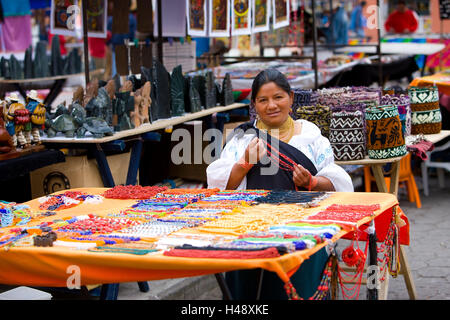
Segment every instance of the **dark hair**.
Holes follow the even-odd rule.
[[[273,82],[284,91],[290,94],[291,90],[290,84],[284,74],[277,70],[278,69],[270,68],[260,72],[255,78],[253,82],[252,87],[251,101],[254,102],[258,93],[260,89],[263,85],[268,83]]]
[[[406,1],[404,0],[399,0],[397,3],[397,5],[403,4],[401,5],[406,5]]]
[[[360,3],[361,7],[363,7],[368,3],[365,1],[361,1]]]

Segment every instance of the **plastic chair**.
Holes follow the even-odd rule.
[[[438,180],[440,188],[445,188],[445,174],[444,169],[450,172],[450,162],[443,162],[431,161],[431,157],[432,153],[433,153],[449,149],[450,147],[450,141],[443,145],[435,148],[432,152],[427,152],[428,158],[421,163],[421,168],[423,184],[424,192],[425,196],[429,196],[428,177],[428,168],[437,168]]]
[[[417,208],[421,208],[421,202],[418,190],[413,173],[411,167],[411,154],[409,153],[400,160],[399,167],[399,183],[403,182],[406,184],[408,196],[408,201],[416,203]],[[376,180],[372,174],[370,167],[366,165],[364,168],[364,173],[365,189],[366,193],[371,191],[371,182]],[[390,178],[385,176],[385,181],[389,192],[390,184]]]

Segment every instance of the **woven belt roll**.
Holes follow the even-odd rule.
[[[412,123],[411,134],[435,134],[440,132],[442,128],[442,117],[439,105],[439,96],[437,87],[409,87],[408,92],[411,101]]]
[[[307,120],[313,123],[318,126],[321,131],[322,135],[329,138],[330,130],[330,120],[331,112],[329,107],[320,105],[316,105],[314,106],[302,106],[298,107],[295,113],[297,119],[302,119]]]
[[[404,138],[402,132],[402,128],[397,107],[390,105],[381,105],[383,106],[367,108],[365,112],[367,132],[367,147],[369,159],[384,159],[402,156],[407,152]]]
[[[329,139],[334,153],[335,160],[340,161],[356,160],[363,159],[365,156],[366,151],[364,118],[363,112],[356,110],[354,111],[333,111],[331,115],[330,128],[330,135]]]
[[[397,107],[399,113],[399,117],[402,124],[402,130],[404,137],[411,135],[412,118],[410,101],[409,96],[402,94],[398,95],[394,94],[385,94],[381,99],[381,105],[393,105]]]

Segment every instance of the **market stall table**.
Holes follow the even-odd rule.
[[[403,43],[385,42],[380,43],[381,49],[381,54],[405,54],[405,53],[413,55],[431,55],[439,52],[446,47],[444,44],[434,43]],[[377,46],[360,46],[356,45],[354,46],[347,46],[335,49],[335,52],[343,53],[350,52],[357,52],[373,54],[377,54]]]
[[[18,79],[4,79],[0,78],[0,97],[4,97],[7,92],[18,90],[24,99],[26,98],[26,90],[37,89],[50,89],[49,93],[44,100],[44,104],[50,106],[57,97],[62,90],[64,85],[69,79],[76,78],[84,77],[85,73],[80,73],[76,74],[70,74],[46,77],[40,78]],[[105,72],[101,69],[89,71],[91,76],[95,76]]]
[[[416,78],[410,83],[410,86],[416,86],[420,87],[429,86],[437,86],[440,93],[447,94],[445,95],[450,95],[450,71],[444,71],[428,76],[427,76]]]
[[[274,272],[286,283],[302,262],[330,243],[326,241],[317,244],[311,248],[284,254],[278,257],[249,259],[203,258],[188,258],[180,256],[169,256],[160,251],[143,254],[129,254],[101,252],[92,252],[85,249],[78,250],[55,246],[51,247],[23,247],[11,246],[6,250],[0,250],[0,283],[11,285],[67,287],[69,268],[75,266],[79,267],[80,285],[102,284],[187,277],[220,273],[228,271],[259,268]],[[304,210],[297,218],[305,218],[323,211],[331,205],[373,206],[377,208],[369,214],[365,214],[355,223],[341,229],[329,241],[334,242],[358,229],[375,222],[378,237],[382,239],[387,235],[390,224],[397,218],[407,222],[407,219],[397,208],[398,202],[394,195],[382,193],[337,193],[328,193],[328,197],[321,199],[317,206],[301,209],[295,204],[291,204],[293,210]],[[58,211],[56,216],[42,218],[38,221],[30,222],[30,226],[61,219],[66,219],[88,214],[94,214],[105,217],[108,213],[128,208],[136,203],[136,200],[103,199],[100,203],[85,202],[74,207]],[[84,192],[91,195],[100,195],[109,189],[97,188],[89,189],[73,189],[69,192]],[[399,241],[409,245],[409,228],[407,223],[404,227],[400,228]],[[35,199],[26,203],[33,210],[38,210],[43,201]],[[276,215],[280,207],[275,204],[270,207]],[[245,206],[240,209],[245,214]]]
[[[32,171],[53,164],[65,161],[65,156],[61,151],[57,150],[50,150],[43,148],[38,151],[30,152],[26,154],[16,158],[5,160],[0,161],[0,181],[4,181],[14,179],[19,176],[27,174]]]
[[[400,161],[403,157],[399,157],[384,159],[371,159],[367,157],[361,160],[341,161],[336,161],[336,164],[341,165],[369,165],[373,172],[379,192],[386,193],[391,192],[396,198],[398,195]],[[400,265],[401,274],[403,274],[409,295],[411,299],[415,300],[417,296],[414,283],[404,248],[400,245]],[[391,164],[390,174],[390,185],[389,192],[384,177],[383,166],[387,164]],[[388,285],[389,277],[388,275],[383,283],[383,288],[381,291],[381,299],[386,299],[388,291]]]

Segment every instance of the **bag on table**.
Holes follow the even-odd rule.
[[[402,94],[398,95],[394,94],[385,94],[381,99],[381,105],[393,105],[397,107],[399,113],[399,117],[402,125],[402,131],[405,138],[411,134],[411,128],[412,116],[409,96]]]
[[[362,111],[358,110],[337,110],[331,112],[330,127],[330,134],[329,138],[334,154],[335,160],[340,161],[359,160],[364,158],[366,153],[364,115]]]
[[[435,134],[440,132],[442,128],[442,117],[439,104],[439,98],[438,89],[435,85],[434,87],[412,87],[408,88],[408,93],[411,102],[412,122],[411,134]]]
[[[382,105],[380,106],[367,108],[365,112],[367,132],[367,147],[369,159],[386,159],[405,155],[407,151],[406,149],[405,140],[402,133],[402,127],[397,107],[390,105]]]
[[[302,119],[307,120],[313,123],[318,126],[321,131],[321,134],[327,138],[329,138],[330,130],[330,123],[331,111],[329,107],[320,105],[315,105],[313,106],[299,106],[295,111],[295,119]]]

